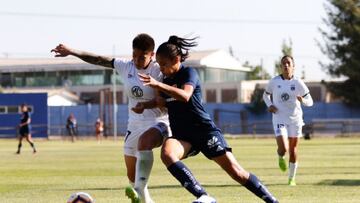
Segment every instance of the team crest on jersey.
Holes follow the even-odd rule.
[[[143,95],[143,90],[138,86],[133,86],[131,90],[132,95],[135,97],[142,97]]]
[[[284,101],[288,101],[290,97],[288,93],[282,93],[281,96],[281,100]]]
[[[293,91],[295,90],[295,85],[293,83],[290,88],[292,92]]]

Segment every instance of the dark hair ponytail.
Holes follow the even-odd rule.
[[[181,38],[174,35],[169,37],[168,41],[161,44],[157,50],[156,54],[159,55],[163,56],[172,60],[173,59],[178,56],[180,56],[180,60],[181,62],[185,61],[189,54],[188,52],[191,47],[194,47],[198,45],[195,41],[198,37],[192,38]]]

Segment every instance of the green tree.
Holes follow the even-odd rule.
[[[271,77],[268,72],[264,69],[262,64],[258,65],[250,65],[248,61],[247,61],[242,65],[245,67],[247,67],[251,69],[251,70],[248,74],[248,80],[255,80],[266,79],[270,79]]]
[[[284,40],[282,44],[282,48],[281,49],[282,55],[280,56],[278,61],[275,61],[275,66],[274,75],[279,75],[281,72],[281,59],[284,55],[288,55],[292,56],[292,42],[290,38],[288,43]]]
[[[322,67],[332,76],[336,77],[345,76],[346,80],[343,82],[328,82],[326,84],[330,91],[336,95],[344,99],[345,103],[355,106],[360,106],[360,0],[328,0],[328,4],[325,5],[326,12],[328,18],[324,20],[329,29],[328,30],[320,29],[325,41],[325,45],[319,45],[323,53],[327,55],[330,60],[328,64],[321,63]]]

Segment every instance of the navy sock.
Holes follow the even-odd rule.
[[[266,186],[264,186],[256,176],[250,173],[250,176],[244,186],[253,193],[257,196],[264,200],[265,202],[270,203],[276,203],[278,202],[274,196],[267,190]]]
[[[22,145],[22,143],[19,143],[18,146],[18,152],[20,152]]]
[[[206,195],[207,194],[205,190],[195,178],[191,172],[181,161],[177,161],[168,167],[168,169],[173,176],[180,182],[182,186],[186,188],[189,192],[193,194],[194,196],[199,197],[202,195]]]

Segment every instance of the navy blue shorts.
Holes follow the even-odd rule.
[[[28,127],[22,127],[19,129],[19,133],[21,136],[25,136],[29,134],[30,134],[30,128]]]
[[[174,131],[173,134],[173,139],[182,140],[188,142],[192,145],[191,149],[185,157],[194,156],[200,152],[201,152],[209,159],[210,159],[223,155],[228,151],[232,152],[231,151],[231,149],[228,145],[224,137],[220,131],[216,130],[212,131],[204,132],[192,132],[192,134],[183,135],[179,134],[174,134]]]

